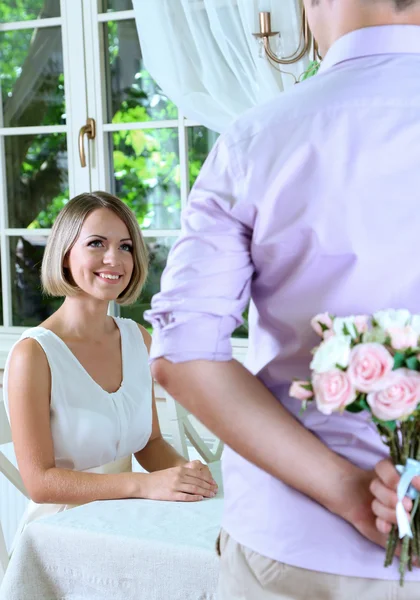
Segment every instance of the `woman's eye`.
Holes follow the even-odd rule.
[[[103,244],[104,243],[100,240],[93,240],[87,245],[90,247],[95,247],[93,248],[101,247]]]
[[[128,252],[132,252],[133,249],[131,244],[122,244],[121,247],[121,249]]]

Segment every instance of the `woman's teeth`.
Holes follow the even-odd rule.
[[[120,278],[120,275],[116,275],[104,274],[100,273],[99,276],[104,279],[116,280]]]

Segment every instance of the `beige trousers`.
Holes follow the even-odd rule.
[[[331,575],[289,566],[262,556],[235,542],[223,529],[220,536],[220,550],[221,556],[220,575],[217,600],[420,600],[420,583],[406,583],[402,589],[398,582]]]

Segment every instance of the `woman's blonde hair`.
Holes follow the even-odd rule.
[[[129,284],[116,301],[122,305],[128,305],[134,303],[138,298],[147,277],[148,267],[148,252],[134,213],[118,198],[108,193],[100,191],[89,193],[83,193],[70,200],[60,212],[53,226],[52,231],[47,243],[42,263],[41,278],[43,289],[46,294],[57,297],[68,296],[74,296],[78,291],[78,287],[72,282],[64,265],[64,261],[79,235],[83,224],[88,215],[97,209],[104,208],[111,210],[122,220],[127,227],[133,244],[133,272]]]

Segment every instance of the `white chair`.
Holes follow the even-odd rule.
[[[12,484],[19,491],[28,498],[28,496],[19,472],[0,449],[0,474],[3,474]],[[0,446],[12,442],[10,426],[8,421],[3,402],[0,399]],[[9,559],[1,522],[0,523],[0,584],[8,565]]]
[[[187,440],[189,440],[191,444],[201,457],[208,463],[214,463],[220,461],[223,450],[223,442],[216,439],[210,449],[198,432],[195,424],[192,415],[169,395],[166,391],[161,388],[161,393],[165,399],[167,415],[170,426],[171,442],[175,449],[185,458],[189,459]]]

